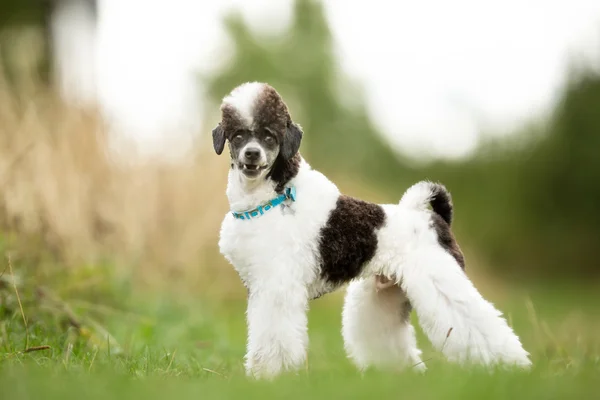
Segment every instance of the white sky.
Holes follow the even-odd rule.
[[[493,129],[497,135],[504,133],[524,120],[547,110],[564,78],[569,55],[583,55],[600,61],[600,0],[594,0],[435,0],[403,1],[373,0],[367,1],[329,0],[324,2],[336,43],[336,50],[343,71],[359,81],[367,91],[369,112],[383,133],[406,152],[451,157],[467,154],[475,146],[480,128]],[[196,0],[99,0],[99,22],[97,36],[97,93],[102,104],[124,129],[148,143],[171,143],[174,137],[165,137],[163,132],[196,127],[201,120],[199,100],[195,95],[198,72],[213,70],[227,61],[229,47],[220,22],[224,15],[237,6],[253,28],[269,32],[281,32],[290,20],[291,0],[241,0],[200,1]]]

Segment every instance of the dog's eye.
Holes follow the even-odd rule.
[[[267,144],[273,144],[275,142],[275,138],[271,135],[266,135],[264,139]]]
[[[236,143],[240,143],[242,141],[243,137],[243,136],[239,134],[235,136],[234,136],[232,140],[232,141]]]

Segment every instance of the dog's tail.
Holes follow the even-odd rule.
[[[448,190],[442,184],[425,181],[421,181],[410,187],[404,194],[400,202],[401,205],[411,208],[420,209],[425,209],[429,204],[433,210],[437,214],[450,226],[452,221],[453,213],[453,208],[451,196]]]
[[[403,259],[403,265],[397,274],[402,276],[400,284],[417,313],[421,327],[436,349],[440,351],[451,361],[463,364],[478,364],[487,366],[502,365],[510,365],[527,368],[531,365],[528,352],[524,350],[519,339],[500,312],[489,302],[484,299],[451,255],[440,246],[432,243],[416,249]]]

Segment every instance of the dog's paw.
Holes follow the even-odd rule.
[[[283,369],[283,364],[272,359],[270,360],[258,355],[249,355],[246,357],[245,368],[247,377],[259,380],[271,380],[280,375]]]

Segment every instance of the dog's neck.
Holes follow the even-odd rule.
[[[276,183],[266,177],[262,177],[255,180],[248,180],[238,168],[234,167],[229,172],[227,189],[226,193],[228,198],[231,210],[239,212],[254,208],[263,203],[277,196],[275,189]]]
[[[283,190],[288,183],[296,177],[301,168],[301,164],[307,165],[298,153],[292,159],[285,161],[280,161],[275,163],[271,171],[261,177],[254,180],[248,180],[235,164],[229,171],[227,188],[226,192],[229,202],[231,211],[240,212],[254,208],[271,200],[278,196]]]

